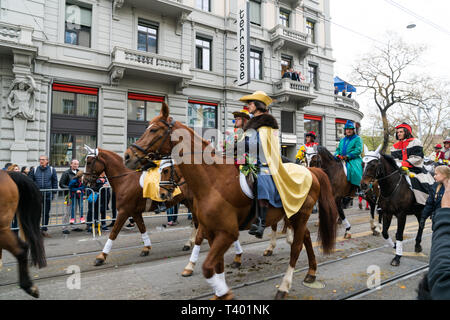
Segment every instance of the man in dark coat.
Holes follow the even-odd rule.
[[[32,170],[29,174],[30,178],[36,183],[40,190],[47,189],[58,189],[58,180],[57,176],[56,171],[52,166],[48,166],[49,158],[45,155],[41,155],[39,158],[40,165]],[[47,232],[47,227],[49,220],[49,214],[51,205],[51,201],[53,197],[53,192],[42,192],[43,199],[42,203],[43,207],[42,213],[43,211],[42,233],[44,237],[50,237]]]
[[[77,159],[72,159],[69,169],[63,172],[59,182],[59,187],[62,189],[68,189],[70,181],[73,179],[78,172],[79,162]],[[69,222],[69,210],[66,210],[66,211],[63,218],[63,224],[68,224]],[[70,232],[67,228],[67,227],[68,226],[64,225],[62,230],[63,234],[69,234]],[[69,191],[64,191],[64,195],[67,199],[68,207],[69,205]],[[74,231],[81,231],[81,229],[75,227]]]

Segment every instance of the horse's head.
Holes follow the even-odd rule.
[[[174,164],[172,159],[165,159],[161,161],[159,169],[160,177],[160,189],[159,194],[160,198],[166,201],[172,199],[175,189],[179,186],[182,179]]]
[[[105,162],[99,158],[99,150],[91,148],[85,144],[85,148],[87,152],[86,159],[86,164],[84,176],[84,180],[89,187],[94,186],[96,181],[100,175],[105,171],[106,167]]]
[[[315,146],[311,147],[306,147],[305,155],[306,163],[308,167],[320,167],[321,163],[320,161],[320,157],[317,152],[317,147]]]
[[[381,160],[380,161],[381,156],[380,151],[382,146],[381,145],[374,151],[369,151],[364,144],[365,155],[363,159],[363,165],[364,169],[363,174],[360,185],[363,192],[367,191],[369,187],[379,176],[382,165]]]
[[[146,130],[142,136],[125,151],[124,158],[125,165],[129,168],[134,170],[136,169],[140,169],[151,161],[151,159],[157,159],[163,156],[169,156],[172,148],[171,137],[170,137],[175,121],[169,115],[169,108],[167,104],[163,103],[160,114],[151,120]]]

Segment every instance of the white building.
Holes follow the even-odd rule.
[[[83,160],[85,153],[82,145],[99,146],[122,154],[129,143],[141,135],[149,119],[159,112],[161,101],[167,102],[175,119],[193,126],[217,129],[222,132],[232,126],[232,112],[242,108],[238,97],[262,89],[275,100],[270,109],[281,125],[283,152],[293,159],[307,131],[314,130],[319,134],[319,142],[334,151],[345,121],[349,119],[359,123],[363,116],[356,100],[334,95],[332,50],[330,38],[330,23],[329,0],[250,0],[251,41],[251,83],[240,87],[236,85],[238,61],[236,23],[238,9],[244,6],[244,0],[0,0],[0,56],[1,130],[0,159],[2,166],[7,162],[36,165],[40,154],[48,154],[52,166],[65,167],[73,157]],[[282,72],[288,66],[302,73],[304,81],[282,80]],[[10,118],[15,109],[28,108],[30,114],[35,107],[33,119]]]

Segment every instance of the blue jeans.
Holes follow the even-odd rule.
[[[178,210],[179,206],[178,204],[168,209],[167,210],[167,216],[168,222],[176,222],[177,220],[178,214]]]
[[[80,218],[83,217],[83,196],[84,195],[80,194],[80,198],[77,198],[76,194],[71,197],[71,219],[75,219],[75,214],[77,202],[78,204],[78,205],[80,213]]]

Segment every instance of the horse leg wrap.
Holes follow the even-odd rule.
[[[403,251],[402,248],[403,250],[402,245],[402,241],[397,240],[396,243],[396,255],[401,256],[402,256]]]
[[[394,244],[391,238],[389,236],[386,240],[385,238],[386,242],[390,245],[389,246],[393,248],[394,246]]]
[[[240,244],[239,240],[236,240],[234,243],[235,250],[235,254],[238,255],[243,253],[243,250]]]
[[[350,228],[351,226],[351,225],[347,219],[346,217],[342,222],[343,223],[346,230]]]
[[[108,239],[104,247],[102,252],[105,254],[109,254],[111,250],[113,244],[113,240],[109,239]]]
[[[220,297],[228,293],[229,289],[226,283],[225,279],[225,275],[226,274],[223,273],[219,274],[214,274],[210,279],[206,279],[206,280],[211,286],[215,291],[215,296]]]
[[[290,266],[289,266],[280,286],[278,290],[287,293],[291,287],[294,270],[295,269]]]
[[[197,262],[199,255],[200,249],[200,245],[194,245],[194,247],[191,254],[190,261],[191,262],[195,264]]]
[[[149,247],[147,246],[151,246],[151,242],[149,237],[147,233],[147,232],[143,233],[142,232],[141,236],[144,243],[144,246]]]

